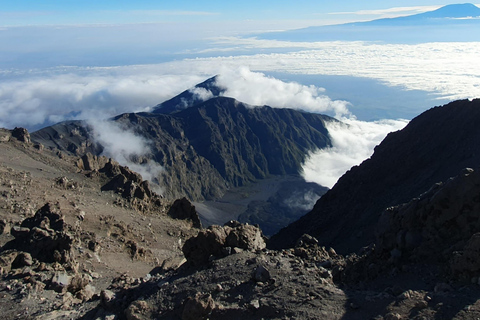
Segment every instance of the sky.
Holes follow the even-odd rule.
[[[431,0],[419,1],[315,1],[311,0],[285,1],[246,0],[242,1],[152,1],[94,0],[74,1],[0,0],[0,127],[23,126],[32,131],[67,119],[104,119],[125,112],[150,111],[156,105],[214,75],[221,74],[222,84],[231,96],[251,104],[267,104],[273,107],[289,107],[328,114],[343,120],[348,126],[330,128],[334,145],[327,153],[312,151],[304,167],[304,173],[307,180],[331,186],[345,168],[358,163],[367,157],[388,132],[401,128],[411,119],[429,108],[447,103],[451,100],[480,97],[480,44],[474,41],[424,41],[413,43],[401,43],[373,41],[322,41],[312,42],[269,40],[258,37],[258,33],[410,15],[433,10],[456,1]],[[98,135],[98,140],[111,141],[111,134],[123,131],[113,128]],[[110,152],[128,160],[124,153],[113,144]],[[455,34],[468,35],[469,30],[450,30]]]
[[[89,0],[79,1],[69,0],[47,1],[24,0],[10,1],[1,0],[0,25],[6,26],[49,25],[99,24],[178,22],[186,23],[199,22],[232,22],[237,21],[264,27],[270,25],[281,29],[295,25],[300,26],[320,25],[362,20],[370,20],[378,18],[412,14],[434,9],[450,3],[463,3],[438,0],[410,1],[375,1],[361,2],[352,0],[348,1],[326,1],[304,0],[293,1],[279,0],[275,1],[267,0],[221,1],[217,0],[197,1],[190,0],[174,1],[164,1],[142,0],[134,1],[112,0]]]

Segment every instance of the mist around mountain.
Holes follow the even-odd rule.
[[[265,33],[258,35],[259,38],[266,39],[300,42],[305,41],[379,41],[387,43],[405,43],[410,44],[428,42],[457,42],[480,41],[480,8],[470,3],[464,4],[453,4],[445,6],[433,11],[403,17],[379,19],[371,21],[350,23],[338,25],[318,26],[279,32]]]
[[[220,96],[224,89],[216,85],[216,76],[158,105],[151,113],[133,113],[120,115],[107,121],[68,121],[51,126],[32,133],[32,139],[51,149],[56,149],[79,156],[89,153],[111,157],[141,174],[146,179],[151,181],[158,192],[168,199],[185,197],[196,203],[204,225],[221,224],[231,220],[260,224],[269,236],[307,212],[315,202],[328,188],[307,182],[301,177],[302,167],[311,152],[332,146],[326,124],[339,121],[327,116],[284,108],[273,108],[266,106],[252,106],[231,98]]]

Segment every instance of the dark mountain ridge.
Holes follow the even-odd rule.
[[[171,114],[153,113],[123,114],[111,120],[130,129],[150,142],[150,153],[142,158],[133,160],[139,163],[145,163],[152,160],[166,168],[159,178],[161,184],[167,186],[166,196],[171,197],[187,196],[190,200],[212,199],[220,197],[228,188],[239,186],[272,175],[298,174],[308,151],[326,147],[332,145],[324,122],[336,120],[327,116],[297,111],[290,109],[276,109],[265,106],[261,107],[253,107],[237,101],[232,98],[216,97]],[[93,140],[93,127],[81,122],[64,122],[32,133],[32,139],[47,146],[79,155],[89,152],[99,154],[104,149]]]
[[[466,100],[456,101],[441,107],[430,109],[412,120],[403,130],[389,134],[375,150],[374,154],[360,165],[352,168],[340,178],[336,185],[317,201],[312,211],[282,230],[271,238],[270,246],[275,248],[292,246],[302,234],[307,233],[317,238],[322,245],[334,247],[338,251],[344,253],[354,252],[374,241],[374,229],[382,212],[388,207],[407,202],[425,192],[434,184],[445,180],[460,173],[462,169],[468,167],[477,168],[480,163],[480,131],[478,125],[480,118],[480,98],[472,101]]]

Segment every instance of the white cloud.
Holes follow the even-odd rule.
[[[214,96],[212,92],[204,88],[199,87],[195,87],[188,90],[195,96],[193,97],[199,100],[204,101],[211,99]]]
[[[324,95],[324,89],[313,86],[307,86],[294,82],[285,82],[275,78],[266,76],[262,73],[252,71],[246,67],[241,67],[235,70],[226,70],[219,75],[217,79],[217,84],[226,89],[224,96],[232,97],[238,100],[254,106],[260,106],[267,105],[276,108],[285,108],[298,109],[311,112],[319,113],[332,112],[335,116],[340,117],[350,114],[347,101],[332,101],[328,96]]]
[[[158,185],[160,173],[164,171],[163,167],[157,163],[151,160],[141,163],[137,163],[136,159],[140,157],[146,156],[151,153],[150,144],[145,138],[134,133],[132,129],[127,127],[122,126],[122,124],[110,121],[90,119],[88,122],[93,128],[93,139],[105,148],[101,154],[114,159],[122,165],[127,166],[134,171],[141,174],[143,179],[147,180],[155,184],[153,186],[157,193],[163,194],[163,187]]]
[[[371,78],[379,80],[390,86],[399,86],[409,90],[416,90],[427,91],[442,98],[455,99],[475,98],[480,97],[480,66],[477,62],[480,52],[480,47],[477,42],[450,42],[426,43],[410,45],[404,44],[380,44],[360,42],[323,42],[301,43],[250,38],[238,40],[241,45],[253,49],[284,48],[292,51],[287,53],[258,54],[203,58],[187,60],[180,62],[185,67],[201,69],[219,70],[221,65],[231,68],[242,66],[247,66],[252,70],[264,72],[268,71],[312,75],[316,74],[325,75],[338,75]],[[232,45],[237,45],[235,38],[223,38],[222,42],[225,46],[229,40]],[[310,50],[301,50],[303,46]]]
[[[334,12],[328,14],[335,15],[353,14],[358,15],[376,15],[382,18],[387,17],[396,17],[400,16],[416,14],[435,10],[440,8],[443,6],[408,6],[404,7],[395,7],[383,9],[369,10],[363,10],[348,12]]]
[[[380,143],[389,132],[396,131],[401,129],[409,122],[406,120],[384,120],[372,122],[368,122],[345,118],[340,122],[328,122],[326,126],[332,141],[333,147],[311,152],[304,163],[302,176],[309,182],[314,182],[331,188],[343,174],[353,166],[359,164],[366,159],[370,157],[373,152],[374,147]]]
[[[81,75],[84,70],[68,70],[68,74],[46,74],[0,81],[0,127],[12,128],[16,126],[23,126],[29,128],[37,128],[44,124],[51,124],[70,119],[106,118],[123,113],[130,112],[147,111],[155,105],[173,96],[203,80],[205,76],[195,75],[178,75],[165,73],[161,74],[147,73],[135,67],[124,70],[120,68],[104,69],[92,69],[85,75]],[[70,73],[76,71],[77,74]]]

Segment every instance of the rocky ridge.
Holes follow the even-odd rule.
[[[0,213],[2,217],[2,286],[0,290],[0,308],[8,319],[59,319],[67,317],[77,319],[263,319],[304,319],[317,318],[340,319],[439,319],[473,319],[480,316],[480,298],[476,217],[479,187],[478,172],[471,169],[460,171],[458,177],[435,185],[426,193],[420,193],[410,202],[387,209],[375,223],[376,236],[371,245],[354,254],[342,255],[307,234],[300,235],[290,249],[267,250],[265,239],[258,227],[232,221],[223,226],[213,226],[200,231],[192,227],[193,222],[171,219],[167,214],[169,206],[165,205],[163,210],[147,205],[152,196],[135,198],[136,191],[124,193],[128,185],[142,186],[141,177],[105,158],[87,155],[80,159],[22,142],[1,130],[0,137],[8,136],[8,142],[0,143],[2,150]],[[170,214],[176,217],[190,217],[195,208],[180,199]],[[119,173],[132,181],[108,191],[101,191],[102,186],[108,185]],[[46,244],[54,246],[53,254],[38,254]],[[57,247],[58,239],[73,239]],[[143,211],[135,205],[146,200]]]
[[[185,196],[191,200],[214,199],[220,197],[229,188],[243,185],[273,175],[298,174],[308,151],[326,147],[331,145],[324,122],[336,120],[326,116],[301,112],[288,109],[275,109],[268,107],[252,107],[230,98],[216,97],[171,114],[152,113],[126,114],[115,117],[113,121],[123,127],[131,129],[138,135],[150,142],[150,152],[143,157],[131,160],[140,164],[152,161],[166,168],[157,178],[161,185],[167,186],[165,196],[172,199]],[[94,128],[85,123],[72,121],[58,124],[33,133],[31,139],[50,148],[54,148],[80,156],[88,152],[99,156],[105,148],[94,141]]]
[[[480,153],[478,149],[480,142],[480,132],[477,128],[477,122],[480,117],[480,100],[470,100],[456,101],[441,107],[432,108],[415,118],[402,130],[389,134],[375,150],[373,155],[358,166],[352,168],[340,178],[336,185],[317,201],[313,210],[272,237],[270,245],[275,248],[292,246],[303,233],[307,233],[317,238],[322,245],[331,246],[341,253],[353,253],[375,241],[375,227],[382,213],[386,208],[407,202],[425,192],[436,183],[444,181],[459,174],[465,168],[477,168],[480,161]]]
[[[129,178],[127,185],[141,187],[141,176],[109,159],[87,155],[80,159],[57,151],[50,151],[29,141],[28,130],[1,130],[0,131],[0,274],[2,278],[0,289],[0,310],[4,319],[54,319],[64,317],[79,318],[96,306],[102,292],[117,278],[127,279],[132,283],[140,283],[149,271],[156,267],[168,269],[184,261],[179,242],[198,232],[189,220],[172,220],[166,213],[170,206],[169,202],[155,195],[146,185],[140,189],[151,196],[137,197],[140,192],[134,192],[131,197],[109,191],[100,191],[103,185],[110,183],[111,179],[107,173],[122,172]],[[106,165],[113,170],[104,170]]]

